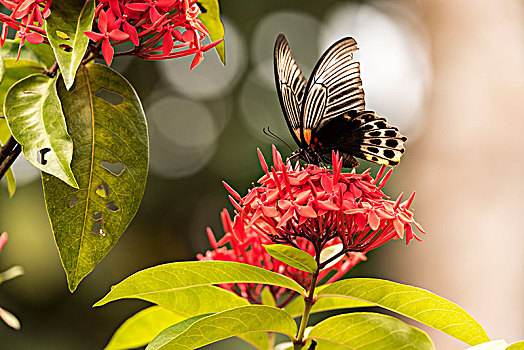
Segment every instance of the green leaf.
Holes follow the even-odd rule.
[[[211,40],[214,41],[224,38],[225,32],[223,24],[220,18],[220,13],[218,0],[199,0],[198,3],[202,11],[199,18],[202,22],[209,32]],[[225,45],[224,40],[215,47],[221,61],[224,65],[226,64],[225,49]]]
[[[105,349],[111,350],[135,348],[143,346],[147,344],[151,341],[163,330],[171,326],[188,318],[159,306],[152,306],[137,313],[126,320],[115,332]]]
[[[5,173],[5,177],[7,184],[8,193],[10,198],[14,195],[16,188],[16,183],[14,175],[10,167]],[[0,118],[0,147],[7,142],[7,141],[11,136],[11,134],[6,121],[4,118]]]
[[[337,254],[341,252],[343,248],[343,244],[341,243],[331,246],[330,246],[321,251],[320,258],[320,264],[321,264],[333,257]],[[328,269],[329,268],[335,265],[338,261],[344,257],[344,253],[322,268],[322,270]]]
[[[313,257],[308,253],[294,247],[278,244],[274,244],[272,245],[263,245],[267,252],[274,258],[283,262],[300,270],[312,273],[315,273],[318,267]]]
[[[263,306],[264,305],[276,307],[276,301],[273,295],[270,291],[268,287],[265,287],[262,291],[261,296]]]
[[[200,261],[196,262],[178,262],[160,265],[137,272],[115,286],[111,290],[104,298],[97,302],[94,306],[100,306],[112,301],[125,298],[150,298],[157,294],[163,294],[167,292],[182,290],[187,288],[207,285],[229,283],[258,283],[281,286],[298,292],[304,296],[305,291],[298,283],[287,277],[261,268],[235,262],[213,261]]]
[[[509,346],[506,350],[524,350],[524,341],[521,341],[514,343]]]
[[[70,167],[73,151],[73,144],[69,135],[55,85],[57,78],[51,79],[47,76],[42,74],[34,74],[20,81],[11,87],[7,94],[4,109],[6,118],[13,137],[22,147],[22,151],[26,159],[37,168],[62,180],[72,187],[79,188]]]
[[[17,62],[13,59],[4,58],[4,62],[6,71],[2,82],[0,85],[0,101],[1,105],[0,116],[4,117],[4,108],[5,98],[9,89],[16,83],[25,78],[33,74],[38,73],[42,73],[45,69],[45,67],[36,61],[21,59]]]
[[[167,291],[166,293],[147,295],[140,299],[156,303],[164,310],[168,310],[166,319],[170,321],[167,323],[159,319],[158,326],[148,319],[157,316],[148,316],[147,320],[147,325],[150,329],[144,337],[145,331],[139,334],[140,344],[135,337],[133,329],[143,323],[135,321],[135,317],[141,320],[143,315],[139,313],[129,319],[117,330],[113,336],[116,340],[109,342],[114,345],[121,344],[124,340],[129,341],[135,339],[136,341],[133,346],[122,346],[122,348],[131,348],[141,346],[147,344],[162,330],[176,323],[196,315],[213,313],[230,309],[241,306],[251,305],[246,300],[229,291],[218,287],[210,286],[200,286],[174,291]],[[245,341],[260,349],[267,349],[267,333],[250,333],[240,337]],[[158,312],[158,317],[161,317],[160,312]],[[176,318],[176,322],[171,321]],[[128,327],[131,323],[133,327]]]
[[[343,296],[369,302],[411,318],[441,331],[470,345],[476,345],[490,340],[487,334],[480,324],[461,307],[435,294],[420,288],[384,280],[364,278],[355,278],[336,282],[328,286],[318,293],[319,298],[326,296]]]
[[[335,316],[327,319],[314,326],[309,333],[308,339],[314,339],[318,342],[317,350],[330,349],[352,349],[356,350],[389,349],[411,349],[415,350],[434,349],[432,342],[426,333],[414,327],[408,325],[396,318],[384,315],[371,313],[353,313]]]
[[[78,68],[85,54],[90,39],[82,32],[91,30],[93,22],[95,5],[93,0],[69,0],[67,1],[54,1],[51,7],[51,15],[45,22],[45,29],[50,43],[52,47],[59,65],[67,90],[71,88],[75,80],[75,76]]]
[[[3,80],[5,75],[5,65],[3,57],[0,54],[0,85]]]
[[[163,307],[171,310],[183,316],[190,317],[201,314],[218,312],[240,306],[249,305],[249,302],[243,298],[225,289],[208,285],[176,290],[166,290],[158,293],[138,295],[136,298],[151,302]]]
[[[110,68],[95,63],[79,68],[74,90],[67,91],[62,80],[58,82],[58,92],[69,131],[74,144],[72,168],[79,185],[79,190],[70,187],[53,177],[43,174],[43,186],[47,210],[70,290],[74,291],[80,282],[112,248],[123,233],[135,215],[144,192],[148,169],[148,138],[145,117],[139,98],[131,85],[121,76]]]
[[[156,337],[149,345],[146,349],[150,350],[163,349],[161,350],[174,349],[178,350],[187,349],[193,349],[231,337],[253,332],[276,332],[286,334],[292,339],[296,333],[297,329],[296,322],[286,313],[279,309],[267,306],[257,305],[252,305],[229,310],[203,317],[197,317],[184,321],[165,330]]]
[[[357,300],[341,297],[324,297],[317,300],[312,309],[310,313],[313,313],[331,310],[348,308],[352,308],[371,307],[376,305]],[[283,309],[293,317],[297,317],[302,315],[304,311],[305,306],[303,297],[299,296],[292,301]]]
[[[21,60],[30,60],[39,63],[44,67],[49,68],[55,63],[56,59],[54,55],[53,51],[50,45],[44,44],[35,45],[30,43],[26,41],[24,45],[21,50],[20,57]],[[16,39],[14,40],[7,40],[2,48],[0,48],[0,53],[5,59],[9,59],[16,63],[16,59],[18,54],[20,39]]]

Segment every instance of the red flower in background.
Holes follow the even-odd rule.
[[[114,49],[111,45],[110,40],[117,41],[121,41],[126,39],[130,36],[123,32],[118,29],[111,29],[111,27],[114,23],[114,19],[112,22],[108,23],[108,19],[105,11],[101,10],[99,14],[98,21],[98,26],[100,33],[89,31],[84,32],[84,34],[94,41],[98,41],[102,40],[102,53],[106,63],[109,67],[112,61],[114,53]]]
[[[423,229],[413,220],[413,214],[409,209],[414,197],[414,192],[407,201],[402,202],[402,193],[396,201],[389,200],[381,190],[386,184],[391,174],[392,169],[385,175],[386,167],[382,166],[375,179],[370,175],[369,169],[361,174],[341,172],[342,159],[334,152],[332,170],[312,165],[302,166],[297,162],[296,166],[283,162],[280,155],[273,146],[273,166],[270,170],[259,150],[259,158],[265,175],[257,181],[260,185],[250,190],[246,196],[242,197],[228,186],[227,187],[231,194],[230,199],[247,227],[253,227],[258,230],[266,232],[273,242],[296,245],[298,240],[304,239],[311,242],[321,250],[334,239],[340,239],[346,252],[366,252],[394,239],[406,238],[406,244],[414,238],[419,240],[412,230],[412,224],[424,233]]]
[[[223,238],[217,242],[213,233],[210,228],[206,229],[212,249],[203,255],[197,255],[197,260],[214,260],[239,262],[259,267],[290,277],[304,287],[309,287],[311,279],[311,274],[292,267],[270,256],[262,245],[274,244],[265,230],[271,231],[271,227],[265,227],[263,222],[247,228],[238,214],[232,222],[228,212],[224,209],[221,213],[222,224],[226,233]],[[330,283],[340,278],[359,262],[367,259],[363,253],[350,253],[339,260],[331,267],[320,272],[318,280]],[[241,284],[225,284],[220,286],[238,294],[253,303],[261,303],[261,292],[265,285],[243,283]],[[295,293],[279,286],[269,286],[270,290],[276,301],[283,296],[288,296],[277,307],[283,307],[291,300]],[[312,244],[304,239],[297,239],[297,246],[315,257],[315,250]],[[340,241],[333,240],[327,246],[335,245]]]
[[[85,31],[86,35],[96,43],[94,47],[100,46],[102,55],[106,63],[110,65],[115,54],[114,47],[129,41],[136,47],[132,50],[124,52],[120,51],[117,55],[133,55],[149,60],[162,60],[194,55],[190,68],[196,67],[203,59],[203,53],[220,43],[223,39],[203,45],[202,40],[209,37],[208,31],[199,19],[200,10],[195,0],[97,0],[96,4],[94,24],[98,30]],[[47,34],[43,28],[43,21],[50,15],[52,0],[0,0],[11,12],[10,16],[0,12],[0,20],[3,24],[0,36],[0,46],[4,44],[8,33],[8,27],[18,32],[16,36],[21,39],[19,52],[26,41],[35,44],[48,43]]]

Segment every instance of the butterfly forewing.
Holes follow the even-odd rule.
[[[277,38],[274,50],[274,67],[277,90],[281,106],[288,126],[295,141],[300,145],[301,141],[299,132],[301,123],[300,118],[302,102],[305,92],[307,81],[298,66],[296,62],[292,56],[290,47],[284,35],[280,34]]]
[[[353,62],[353,53],[358,49],[354,38],[344,38],[331,46],[322,56],[313,71],[306,88],[306,95],[301,111],[304,129],[313,129],[329,119],[338,115],[344,114],[351,110],[362,110],[365,108],[364,93],[360,76],[360,67],[358,62]]]

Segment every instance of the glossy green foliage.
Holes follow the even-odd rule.
[[[96,64],[79,67],[74,88],[68,92],[60,78],[57,88],[69,132],[73,140],[73,160],[71,165],[80,189],[74,189],[53,176],[43,174],[44,193],[47,210],[60,255],[67,277],[70,290],[74,291],[80,282],[112,248],[129,224],[137,211],[143,195],[148,171],[148,136],[144,113],[139,99],[131,85],[121,76],[109,68]]]
[[[272,245],[264,245],[264,247],[269,254],[274,258],[283,262],[300,270],[305,271],[310,273],[314,273],[317,269],[317,265],[313,257],[308,253],[294,247],[289,246],[280,244],[274,244]]]
[[[26,159],[37,168],[60,179],[69,185],[78,188],[77,183],[70,167],[73,151],[73,144],[68,132],[61,106],[56,89],[57,78],[52,79],[42,74],[33,74],[16,83],[10,88],[6,97],[4,109],[6,118],[13,137],[22,146],[22,150]]]
[[[140,271],[130,276],[115,286],[111,290],[104,298],[97,302],[94,306],[100,306],[115,300],[127,298],[151,298],[155,293],[159,295],[201,286],[226,283],[257,283],[281,286],[304,294],[304,290],[298,283],[287,277],[261,268],[235,262],[213,261],[200,261],[198,262],[179,262],[160,265]]]
[[[330,350],[346,349],[363,350],[386,349],[425,350],[435,349],[432,342],[426,333],[399,320],[393,317],[371,313],[353,313],[335,316],[322,321],[313,327],[308,335],[308,339],[314,339],[318,342],[317,350]]]
[[[276,332],[284,334],[291,338],[293,338],[297,331],[297,327],[293,319],[286,313],[282,310],[267,306],[255,305],[236,308],[211,315],[203,315],[192,318],[170,327],[162,332],[150,343],[146,349],[153,350],[160,349],[164,350],[173,349],[179,350],[188,349],[195,349],[214,342],[231,337],[254,332]]]
[[[223,24],[220,18],[220,13],[218,0],[199,0],[198,3],[200,7],[202,12],[199,16],[199,18],[208,30],[211,40],[214,41],[224,38],[225,32]],[[215,48],[224,66],[226,62],[225,51],[225,45],[224,40],[215,47]]]
[[[93,0],[69,0],[67,1],[54,1],[51,8],[51,15],[45,22],[45,28],[50,43],[52,47],[59,65],[67,89],[71,88],[75,80],[75,75],[80,64],[85,54],[89,42],[89,38],[82,32],[91,30],[93,22],[95,5]]]
[[[483,328],[475,319],[459,306],[435,294],[420,288],[384,280],[365,278],[355,278],[336,282],[322,289],[318,294],[319,299],[325,296],[341,296],[355,299],[371,303],[393,311],[418,321],[441,331],[470,345],[475,345],[489,341],[489,337]]]

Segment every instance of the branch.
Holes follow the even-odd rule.
[[[11,166],[19,155],[21,151],[21,147],[19,143],[18,144],[17,142],[12,151],[7,158],[4,163],[0,166],[0,179],[4,176],[7,171]]]

